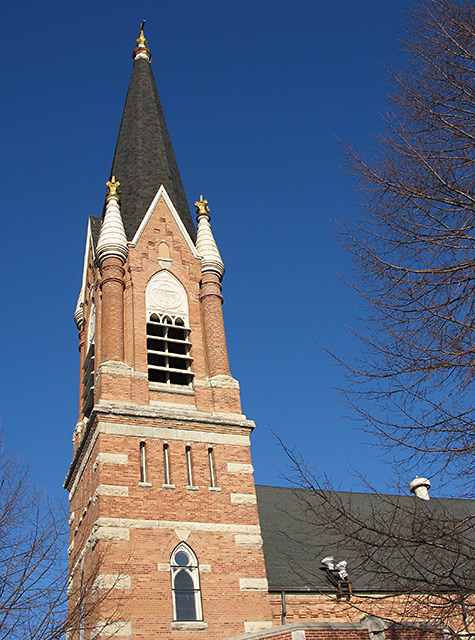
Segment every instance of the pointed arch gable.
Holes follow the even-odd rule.
[[[170,211],[178,227],[185,239],[195,258],[199,258],[195,245],[170,198],[164,186],[162,184],[158,190],[131,242],[131,246],[135,247],[159,201],[162,197]]]

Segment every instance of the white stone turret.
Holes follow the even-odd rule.
[[[203,200],[202,194],[199,201],[195,202],[197,209],[197,218],[198,224],[196,244],[196,248],[201,258],[201,270],[203,274],[209,272],[216,273],[221,281],[225,271],[225,267],[215,241],[210,224],[209,208],[207,204],[207,200]]]
[[[79,330],[82,323],[84,319],[83,306],[82,297],[82,293],[81,291],[78,298],[77,303],[74,314],[74,320],[78,329]]]
[[[111,181],[107,182],[108,189],[108,193],[106,197],[106,208],[103,222],[96,250],[97,260],[100,266],[106,257],[115,257],[121,259],[124,264],[127,259],[128,253],[127,240],[120,211],[118,189],[120,182],[116,182],[114,175]]]

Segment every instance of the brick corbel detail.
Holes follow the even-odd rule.
[[[108,257],[103,260],[101,267],[101,274],[100,289],[102,293],[101,322],[101,358],[102,362],[111,360],[120,361],[124,361],[124,307],[123,294],[125,287],[124,277],[125,273],[122,260],[116,257]]]
[[[202,312],[206,346],[209,377],[220,375],[230,375],[229,364],[226,341],[222,308],[223,298],[221,292],[221,286],[219,277],[216,273],[208,272],[203,274],[200,289],[200,300]]]

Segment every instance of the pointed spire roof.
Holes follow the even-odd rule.
[[[197,236],[172,146],[150,63],[150,55],[144,35],[142,22],[141,30],[134,53],[134,65],[130,81],[113,161],[111,176],[115,175],[121,186],[121,212],[127,239],[132,240],[158,189],[163,184],[188,232],[194,241]]]

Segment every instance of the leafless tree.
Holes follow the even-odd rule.
[[[100,600],[94,596],[93,588],[100,562],[89,571],[87,580],[78,581],[76,586],[68,579],[67,556],[67,535],[68,524],[64,508],[59,504],[49,502],[46,495],[34,482],[29,468],[24,466],[11,454],[7,451],[2,440],[0,444],[0,639],[19,640],[58,640],[66,635],[80,637],[83,629],[90,627]],[[101,598],[107,597],[107,592],[101,591]],[[69,612],[66,604],[69,591]]]
[[[321,585],[326,574],[328,584],[333,586],[330,598],[349,596],[347,606],[353,609],[357,619],[367,615],[375,615],[385,620],[390,631],[389,637],[397,637],[397,630],[417,621],[431,623],[418,628],[421,638],[435,625],[445,630],[444,635],[451,634],[456,638],[471,637],[475,631],[475,505],[472,500],[450,499],[432,499],[428,501],[410,496],[379,494],[369,485],[365,494],[335,491],[329,482],[323,480],[293,451],[284,447],[295,473],[296,489],[291,513],[287,513],[281,534],[281,552],[289,556],[296,571],[307,585]],[[348,575],[339,588],[338,571],[329,571],[320,561],[327,556],[346,561]],[[292,553],[299,549],[300,562]]]
[[[380,436],[383,446],[395,447],[397,459],[442,479],[462,480],[464,489],[472,492],[475,473],[475,423],[474,386],[475,360],[475,4],[469,0],[424,0],[409,15],[403,45],[407,63],[402,73],[391,73],[394,90],[390,98],[391,111],[385,117],[385,130],[373,155],[367,160],[348,147],[350,166],[363,206],[362,218],[344,225],[344,240],[355,262],[355,285],[368,309],[366,329],[357,334],[362,342],[362,355],[357,361],[345,362],[351,381],[345,392],[362,419]]]
[[[353,282],[367,311],[363,315],[363,329],[354,332],[361,340],[361,355],[351,362],[342,358],[349,378],[344,392],[366,428],[378,435],[381,446],[388,448],[408,482],[414,472],[437,479],[438,491],[447,480],[452,495],[473,497],[475,474],[475,8],[472,0],[421,0],[407,17],[403,49],[407,63],[401,72],[390,72],[393,89],[382,135],[378,138],[376,150],[366,158],[347,146],[347,157],[362,204],[361,218],[341,225],[343,239],[354,261]],[[309,544],[306,559],[313,553],[313,572],[320,571],[318,556],[333,555],[348,561],[348,571],[358,596],[352,596],[350,605],[363,613],[382,612],[383,617],[399,623],[414,619],[435,621],[451,627],[456,633],[475,633],[475,506],[470,500],[420,500],[411,496],[387,496],[371,490],[361,495],[336,492],[327,481],[315,476],[300,458],[287,449],[297,475],[297,484],[305,491],[296,490],[295,532],[306,531],[299,545]],[[371,585],[379,585],[378,593],[371,593]]]

